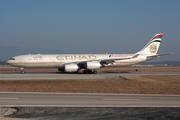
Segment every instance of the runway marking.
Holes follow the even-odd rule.
[[[20,99],[18,98],[0,98],[0,100],[4,100],[3,99],[5,100],[10,99]]]
[[[117,101],[126,100],[124,101],[129,100],[142,100],[140,99],[103,99],[101,100],[105,100],[114,101],[112,100]]]

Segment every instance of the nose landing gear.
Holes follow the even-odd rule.
[[[25,73],[24,68],[21,68],[21,73],[24,74]]]

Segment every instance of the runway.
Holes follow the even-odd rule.
[[[28,72],[24,74],[22,74],[19,72],[0,72],[0,80],[57,80],[64,79],[62,80],[69,79],[67,80],[74,79],[117,79],[115,78],[122,79],[118,76],[135,75],[180,75],[180,72],[113,72],[100,72],[96,74],[89,74],[75,73],[71,73],[53,72]]]
[[[178,95],[138,95],[118,94],[81,94],[53,93],[19,93],[1,92],[0,95],[0,107],[180,107],[180,96]]]

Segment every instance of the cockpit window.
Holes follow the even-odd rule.
[[[15,58],[11,58],[10,60],[15,60]]]

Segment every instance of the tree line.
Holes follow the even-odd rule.
[[[7,61],[1,61],[0,59],[0,65],[7,65],[7,62],[6,64]]]

